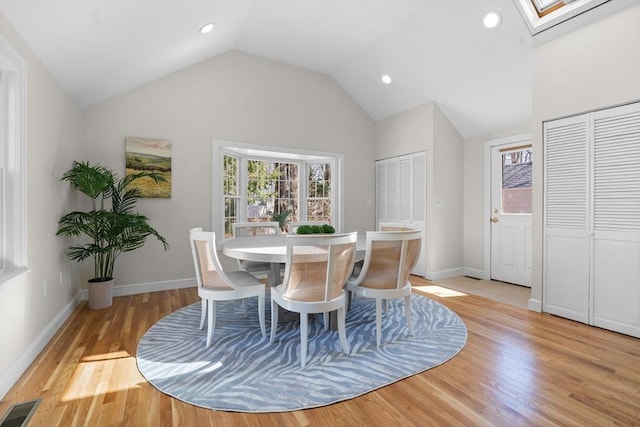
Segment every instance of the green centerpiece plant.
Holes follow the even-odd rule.
[[[327,223],[323,225],[302,225],[297,228],[296,234],[331,234],[335,233],[335,228]]]
[[[80,262],[92,257],[94,261],[94,277],[88,281],[89,307],[94,309],[108,307],[112,302],[112,290],[115,261],[119,255],[142,247],[149,236],[154,236],[162,243],[165,250],[169,247],[168,242],[149,223],[147,217],[134,211],[137,201],[141,196],[138,189],[128,185],[133,181],[147,176],[157,182],[165,180],[162,176],[152,172],[141,172],[120,178],[115,172],[101,165],[91,165],[87,162],[74,162],[72,168],[64,174],[61,180],[68,181],[72,187],[91,199],[91,209],[87,211],[74,211],[66,214],[59,221],[58,236],[71,237],[85,237],[84,243],[78,243],[69,247],[66,253],[67,258]]]

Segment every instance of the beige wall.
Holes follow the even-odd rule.
[[[374,125],[334,81],[324,75],[235,52],[228,53],[134,90],[86,110],[82,115],[0,13],[0,34],[26,59],[28,70],[27,131],[27,260],[31,271],[0,286],[0,396],[16,380],[73,307],[82,281],[75,265],[64,259],[65,241],[55,236],[58,218],[78,203],[77,196],[59,178],[75,158],[99,162],[122,172],[124,165],[124,137],[128,135],[166,138],[173,141],[173,197],[168,200],[142,200],[140,210],[151,217],[153,225],[173,244],[169,252],[163,252],[160,245],[151,240],[143,249],[119,258],[116,273],[117,284],[142,284],[193,277],[185,233],[190,226],[211,226],[211,143],[214,138],[287,147],[318,149],[343,153],[346,161],[346,206],[345,229],[364,230],[374,227],[375,210],[366,207],[367,200],[374,200],[374,160],[415,151],[427,150],[428,169],[427,204],[429,242],[433,249],[445,248],[440,253],[433,251],[428,268],[438,271],[481,268],[485,253],[482,234],[484,165],[484,145],[487,140],[532,131],[534,153],[542,153],[541,122],[549,119],[640,99],[640,6],[635,6],[535,48],[532,128],[463,141],[434,103],[426,104]],[[542,162],[534,162],[534,262],[532,298],[542,300]],[[444,199],[444,208],[435,209],[435,197]],[[43,282],[48,281],[48,294],[44,297]]]
[[[431,253],[432,271],[442,272],[446,275],[462,275],[463,259],[463,222],[463,138],[436,105],[434,109],[434,143],[432,159],[433,173],[433,179],[432,194],[428,194],[427,213],[427,229],[430,236]],[[442,206],[438,206],[434,201],[442,200]]]
[[[125,254],[117,260],[115,275],[116,286],[190,279],[194,276],[191,256],[188,248],[187,229],[196,226],[211,228],[211,194],[212,140],[219,139],[302,149],[320,150],[343,154],[345,161],[345,230],[365,230],[373,227],[375,212],[366,206],[366,200],[374,200],[373,122],[329,76],[238,52],[229,52],[136,89],[85,110],[83,116],[83,158],[92,162],[100,162],[122,173],[124,169],[124,136],[137,136],[170,139],[173,144],[172,198],[168,199],[144,199],[138,204],[139,210],[150,217],[152,225],[167,238],[172,248],[164,253],[160,244],[151,240],[140,250]]]
[[[463,263],[465,270],[463,274],[488,280],[490,273],[487,265],[490,247],[488,231],[486,220],[487,215],[485,204],[489,196],[489,184],[486,180],[488,172],[486,162],[487,143],[493,140],[506,138],[530,132],[530,123],[525,123],[518,127],[504,132],[478,137],[468,138],[464,141],[463,164],[463,198],[464,202],[462,223],[463,231]],[[534,162],[538,159],[534,153]]]
[[[26,148],[27,192],[26,202],[27,264],[29,272],[0,284],[0,394],[2,397],[37,355],[64,318],[76,306],[75,297],[79,291],[73,276],[75,268],[67,262],[64,253],[67,244],[63,239],[55,236],[58,218],[73,206],[77,200],[59,179],[62,174],[80,154],[81,115],[79,110],[71,101],[2,14],[0,14],[0,34],[20,54],[27,64]],[[47,296],[44,295],[44,285],[47,281]]]
[[[534,153],[542,153],[542,121],[633,101],[640,100],[640,5],[636,5],[577,30],[569,34],[536,47],[534,51],[532,135]],[[543,164],[534,160],[533,179],[533,260],[532,299],[542,302],[543,216]]]
[[[463,176],[461,159],[463,155],[463,139],[435,103],[428,103],[376,123],[375,130],[375,159],[381,159],[426,150],[427,161],[426,212],[426,277],[431,278],[439,278],[462,273],[462,194]],[[435,199],[440,199],[444,202],[442,207],[436,207]]]

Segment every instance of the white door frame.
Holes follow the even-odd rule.
[[[489,280],[491,276],[491,228],[490,224],[491,214],[491,152],[493,147],[506,144],[527,143],[531,143],[531,133],[525,133],[517,135],[498,139],[489,140],[485,142],[484,159],[484,210],[483,214],[484,228],[483,232],[484,238],[484,261],[483,269],[484,271],[482,279]]]

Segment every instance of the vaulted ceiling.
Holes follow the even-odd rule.
[[[512,0],[215,0],[108,0],[0,0],[0,9],[62,86],[83,108],[229,50],[237,50],[330,75],[376,121],[434,100],[465,138],[509,129],[527,123],[531,113],[532,37]],[[491,10],[502,15],[502,25],[490,30],[483,26],[483,17]],[[214,31],[201,35],[198,28],[209,22],[215,23]],[[380,81],[385,73],[394,80],[387,86]]]

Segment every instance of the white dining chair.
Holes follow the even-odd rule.
[[[245,271],[231,271],[225,272],[222,268],[215,248],[215,232],[205,231],[200,228],[192,228],[190,232],[190,243],[198,288],[198,295],[202,300],[200,327],[202,329],[206,318],[208,317],[206,344],[207,349],[211,345],[215,328],[216,316],[216,301],[243,300],[246,317],[246,298],[258,297],[258,311],[260,327],[263,337],[266,337],[265,318],[265,285],[253,275]]]
[[[387,222],[380,222],[378,228],[379,231],[407,231],[416,230],[417,228],[411,224],[407,223]]]
[[[232,228],[233,237],[251,237],[277,235],[281,235],[281,230],[278,222],[272,221],[267,222],[245,222],[233,223]],[[260,277],[267,276],[269,283],[279,283],[279,278],[273,277],[273,270],[270,263],[251,261],[247,260],[237,259],[239,269]]]
[[[369,231],[366,235],[366,252],[362,268],[357,276],[353,276],[347,281],[346,288],[348,293],[375,299],[376,323],[376,340],[377,346],[381,345],[381,330],[382,304],[390,299],[404,298],[405,306],[405,316],[410,335],[413,335],[413,327],[411,315],[411,284],[409,280],[409,276],[417,261],[420,251],[422,231],[418,230],[411,231],[387,231],[377,232]]]
[[[337,323],[340,342],[344,353],[349,354],[345,328],[345,296],[344,285],[352,270],[356,250],[357,232],[345,234],[319,235],[286,235],[286,265],[283,284],[271,289],[271,307],[272,317],[270,342],[274,341],[278,325],[278,306],[300,314],[301,366],[306,365],[308,333],[308,314],[323,313],[325,330],[329,328],[329,313],[337,310]]]

